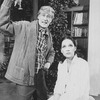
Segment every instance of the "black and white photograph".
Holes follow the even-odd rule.
[[[99,42],[100,40],[100,31],[99,27],[100,17],[100,0],[0,0],[0,100],[100,100],[100,46]]]

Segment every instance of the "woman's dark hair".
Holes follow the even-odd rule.
[[[76,43],[75,39],[72,38],[74,37],[68,36],[63,36],[61,40],[60,48],[61,48],[62,42],[66,39],[68,39],[72,41],[75,47],[77,47],[77,41]]]

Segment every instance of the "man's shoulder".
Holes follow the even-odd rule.
[[[27,21],[21,20],[23,21],[15,21],[14,23],[15,25],[19,25],[23,26],[30,25],[30,23],[31,22]]]
[[[34,20],[29,23],[32,25],[36,25],[37,24],[38,26],[38,21],[36,20]]]
[[[31,28],[35,28],[36,25],[37,27],[37,21],[35,21],[35,20],[31,22],[32,21],[21,20],[23,21],[16,21],[15,24],[19,26],[20,25],[23,27]]]

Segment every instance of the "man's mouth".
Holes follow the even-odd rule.
[[[71,53],[69,52],[67,53],[65,53],[69,55]]]
[[[46,24],[49,22],[46,21],[41,23]]]

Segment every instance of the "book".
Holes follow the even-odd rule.
[[[74,24],[82,24],[83,20],[82,22],[83,18],[83,13],[75,13]]]

